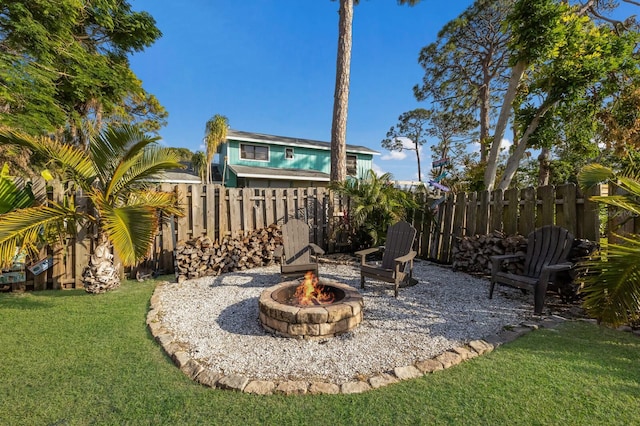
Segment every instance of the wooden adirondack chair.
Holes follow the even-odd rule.
[[[309,238],[310,229],[307,223],[297,219],[291,219],[282,226],[282,230],[283,244],[277,247],[274,252],[274,257],[279,258],[281,263],[281,274],[286,277],[295,276],[304,276],[307,271],[312,271],[318,278],[319,276],[317,256],[324,254],[324,251],[314,243],[310,243]],[[310,255],[313,253],[316,257],[313,261]]]
[[[516,255],[503,255],[491,257],[492,264],[491,279],[489,298],[492,298],[495,284],[504,284],[523,289],[534,291],[534,312],[538,314],[542,313],[545,297],[549,283],[553,280],[557,272],[571,270],[572,264],[566,260],[572,247],[574,236],[567,230],[558,226],[548,225],[537,229],[528,235],[527,251],[525,256],[524,271],[522,275],[518,275],[502,271],[502,263],[522,256]]]
[[[401,282],[409,283],[412,280],[413,260],[418,252],[412,250],[414,241],[416,234],[416,229],[405,221],[401,221],[388,228],[385,246],[365,249],[357,252],[354,254],[361,256],[361,288],[365,288],[365,277],[367,277],[394,284],[394,296],[398,297],[398,290]],[[381,265],[374,265],[366,263],[366,256],[384,249],[382,261]]]

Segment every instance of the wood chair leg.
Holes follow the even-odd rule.
[[[361,288],[364,289],[365,287],[365,279],[364,275],[361,275]]]
[[[495,285],[496,283],[493,281],[492,280],[490,286],[489,299],[492,299]]]

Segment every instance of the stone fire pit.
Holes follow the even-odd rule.
[[[359,325],[363,317],[363,299],[361,294],[351,286],[333,281],[323,279],[320,283],[323,287],[325,292],[333,293],[334,299],[331,303],[301,306],[291,301],[301,281],[287,281],[268,288],[263,291],[259,299],[259,317],[263,327],[268,331],[282,337],[317,339],[332,337],[346,332]]]

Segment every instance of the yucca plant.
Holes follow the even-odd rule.
[[[584,262],[580,266],[584,273],[584,282],[582,290],[584,307],[588,314],[601,321],[614,325],[626,324],[640,319],[640,235],[619,236],[621,244],[603,242],[601,256]],[[617,174],[610,168],[597,164],[591,164],[583,168],[578,176],[579,184],[584,188],[606,181],[625,191],[623,195],[593,196],[592,200],[625,210],[635,216],[640,215],[640,170],[629,168]]]
[[[17,209],[0,215],[0,261],[4,266],[9,263],[16,249],[35,251],[42,238],[51,244],[54,236],[63,234],[76,235],[78,228],[94,225],[98,235],[98,243],[90,259],[84,282],[86,291],[94,293],[101,292],[118,287],[121,281],[114,273],[113,257],[110,250],[112,246],[125,266],[133,265],[145,258],[151,248],[161,212],[167,215],[182,215],[174,194],[156,191],[150,186],[149,179],[166,170],[182,167],[175,154],[156,145],[157,138],[149,136],[131,125],[116,128],[108,128],[92,139],[87,151],[76,146],[62,143],[48,137],[34,137],[12,130],[0,130],[0,143],[25,147],[49,159],[63,182],[72,182],[80,188],[93,206],[93,211],[80,211],[73,203],[51,203]]]
[[[408,210],[418,208],[410,194],[393,186],[392,175],[388,173],[378,176],[373,170],[369,170],[364,178],[358,179],[348,179],[343,182],[333,182],[330,186],[337,194],[349,197],[349,207],[348,216],[349,226],[352,230],[356,248],[367,246],[383,244],[386,237],[387,228],[392,224],[406,217]]]

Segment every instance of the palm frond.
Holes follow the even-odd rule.
[[[585,296],[583,305],[588,314],[601,321],[614,325],[625,324],[640,318],[640,241],[637,236],[632,238],[622,237],[624,245],[603,243],[603,252],[606,258],[590,260],[582,263],[579,268],[585,272],[585,279],[581,293]]]
[[[147,206],[161,212],[165,215],[172,215],[180,217],[184,216],[184,211],[178,204],[178,195],[172,192],[166,192],[149,190],[147,191],[141,191],[132,193],[129,198],[127,203],[128,205],[143,206]]]
[[[116,169],[104,193],[109,197],[121,193],[122,189],[135,190],[148,185],[150,179],[165,171],[172,169],[180,169],[184,168],[173,151],[163,148],[149,148],[138,156],[123,160]]]
[[[74,180],[80,185],[85,185],[95,177],[96,173],[93,163],[87,153],[73,145],[63,144],[57,141],[47,137],[34,137],[11,130],[0,130],[0,143],[5,144],[25,147],[41,154],[55,163],[64,170],[70,179]]]
[[[47,240],[53,230],[58,231],[66,229],[65,220],[73,221],[83,219],[83,215],[75,211],[56,204],[49,206],[39,206],[15,210],[0,216],[0,262],[4,267],[13,258],[16,247],[24,247],[28,249],[34,249],[41,243]]]
[[[599,164],[594,163],[584,166],[579,173],[577,178],[580,186],[584,188],[588,188],[613,178],[614,174],[612,169]]]
[[[105,202],[99,204],[101,230],[107,235],[115,250],[125,266],[130,266],[135,264],[149,253],[158,225],[158,216],[153,208],[140,205],[129,205],[121,207],[114,207]]]
[[[608,205],[621,208],[627,210],[632,213],[636,214],[640,214],[640,205],[636,197],[629,195],[611,195],[607,196],[593,196],[589,199]]]

